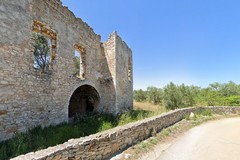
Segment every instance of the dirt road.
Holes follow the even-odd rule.
[[[169,145],[165,146],[157,146],[151,154],[145,156],[144,159],[149,159],[154,160],[152,159],[163,160],[240,160],[240,117],[236,118],[231,118],[214,121],[195,127],[190,130],[180,137],[174,142]]]

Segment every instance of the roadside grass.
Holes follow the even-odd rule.
[[[151,111],[159,113],[161,113],[169,111],[170,110],[168,110],[163,106],[159,105],[155,105],[148,102],[138,102],[134,101],[134,110],[144,110]]]
[[[129,149],[128,154],[130,154],[129,160],[133,160],[137,159],[141,157],[148,152],[153,150],[156,145],[162,142],[166,141],[166,139],[170,138],[175,137],[180,134],[188,130],[193,127],[201,124],[208,121],[219,118],[219,115],[213,115],[211,111],[212,110],[203,110],[203,111],[197,114],[195,114],[193,118],[191,118],[188,116],[185,117],[185,119],[169,127],[162,130],[154,136],[144,141],[140,142],[134,146]]]
[[[203,123],[203,122],[208,121],[214,119],[214,117],[211,110],[209,109],[205,109],[207,110],[204,110],[199,113],[194,115],[194,118],[193,116],[191,123],[191,127],[193,127]],[[189,118],[190,119],[191,121],[191,118]]]
[[[136,110],[130,111],[117,115],[98,113],[92,113],[87,115],[83,117],[78,117],[75,121],[68,123],[63,123],[56,126],[51,126],[44,128],[40,126],[36,126],[35,128],[29,130],[25,133],[16,133],[15,137],[6,141],[0,143],[0,160],[8,159],[19,155],[38,150],[66,142],[67,141],[72,138],[78,138],[113,128],[122,125],[156,115],[158,112],[149,111],[143,110]]]

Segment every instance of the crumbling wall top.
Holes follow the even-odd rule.
[[[107,42],[114,38],[117,42],[118,39],[118,42],[122,43],[122,45],[126,47],[130,52],[132,52],[131,47],[130,49],[126,42],[122,40],[122,39],[117,33],[117,31],[115,31],[111,33],[108,38]]]
[[[80,18],[75,16],[73,12],[68,9],[68,7],[64,6],[63,5],[61,1],[62,0],[43,0],[43,2],[44,2],[50,7],[56,11],[60,14],[61,14],[63,18],[64,18],[69,22],[74,23],[78,23],[82,24],[83,27],[87,30],[93,35],[98,37],[99,39],[101,38],[100,35],[95,33],[93,29],[94,28],[92,28],[85,22]]]

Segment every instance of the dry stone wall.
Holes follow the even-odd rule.
[[[198,113],[207,109],[217,114],[240,115],[240,107],[200,107],[198,108],[188,108],[176,110],[140,121],[132,123],[103,132],[77,139],[72,139],[65,143],[59,145],[35,152],[30,153],[12,159],[15,160],[23,160],[27,159],[38,160],[48,160],[55,159],[67,160],[72,159],[76,160],[85,159],[91,159],[96,160],[105,159],[109,157],[115,153],[149,137],[154,133],[158,132],[167,127],[178,122],[191,113]]]
[[[115,48],[116,43],[103,43],[100,41],[101,37],[95,33],[91,27],[73,14],[68,8],[63,6],[60,0],[0,0],[0,56],[1,57],[0,66],[0,141],[10,138],[17,132],[23,132],[32,127],[38,125],[47,126],[51,124],[57,124],[68,120],[69,106],[69,102],[75,90],[84,85],[88,85],[94,88],[99,95],[99,102],[97,106],[94,106],[94,111],[114,113],[121,112],[124,107],[119,111],[116,98],[119,97],[117,89],[132,86],[131,82],[118,84],[114,83],[121,75],[114,68],[119,64],[115,61],[123,61],[124,59],[116,59],[118,54],[117,50],[108,48]],[[48,72],[43,74],[33,67],[32,40],[32,32],[37,32],[42,34],[51,39],[51,61]],[[73,76],[74,68],[73,62],[75,57],[74,53],[77,45],[79,50],[84,51],[84,72],[84,80]],[[123,52],[127,46],[124,42],[121,54],[130,55],[130,51]],[[132,97],[132,87],[129,87],[126,93],[127,97]],[[132,108],[132,99],[127,99],[125,105]],[[108,40],[111,41],[111,35]],[[128,73],[126,68],[124,72]],[[117,36],[115,32],[113,36]],[[127,64],[123,62],[120,64]]]

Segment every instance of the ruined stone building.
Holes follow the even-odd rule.
[[[68,121],[72,117],[95,111],[113,113],[118,113],[128,109],[132,109],[133,104],[132,89],[133,91],[132,72],[132,54],[131,50],[123,40],[115,32],[111,34],[106,42],[101,43],[100,38],[88,25],[79,18],[76,18],[68,8],[63,6],[60,0],[0,0],[0,73],[1,77],[0,82],[0,141],[10,138],[17,132],[23,132],[32,127],[39,125],[46,126]],[[47,72],[43,72],[34,66],[33,50],[32,46],[33,42],[33,33],[41,34],[49,40],[49,66]],[[78,53],[79,63],[79,68],[78,75],[74,75],[74,61],[76,57],[75,53]]]

